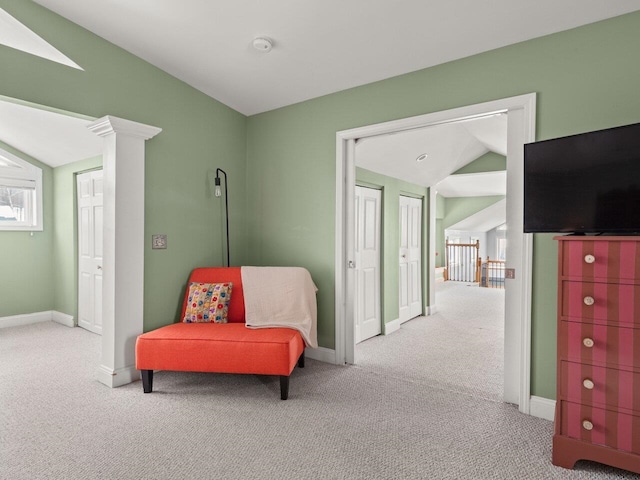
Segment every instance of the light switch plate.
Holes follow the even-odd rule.
[[[165,234],[155,234],[153,235],[152,236],[152,249],[166,249],[167,247],[167,235]]]
[[[506,268],[505,271],[505,278],[510,279],[515,279],[515,269],[513,268]]]

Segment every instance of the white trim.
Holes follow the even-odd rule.
[[[544,419],[554,422],[556,401],[549,399],[535,396],[531,396],[530,401],[530,410],[529,414],[532,416]]]
[[[38,312],[26,314],[21,314],[12,316],[2,317],[0,319],[0,328],[12,327],[17,326],[27,325],[37,323],[50,321],[52,320],[51,311],[45,311],[43,312]]]
[[[52,315],[51,320],[62,325],[73,328],[77,325],[75,325],[74,316],[66,314],[56,311],[51,311]]]
[[[152,138],[162,131],[162,128],[147,125],[121,118],[107,115],[96,120],[86,127],[98,136],[105,137],[115,133],[123,134],[127,136],[148,140]]]
[[[351,145],[358,139],[432,125],[449,123],[496,113],[509,113],[510,125],[518,126],[517,132],[508,132],[508,146],[512,152],[521,151],[521,144],[535,140],[535,115],[536,93],[523,95],[367,126],[336,132],[336,158],[335,283],[335,333],[337,362],[353,363],[354,347],[346,338],[353,329],[353,316],[348,313],[353,310],[353,298],[348,293],[352,284],[347,266],[353,259],[351,239],[354,231],[353,201],[350,189],[354,185],[355,163]],[[523,233],[516,227],[511,230],[513,236],[517,235],[515,243],[522,243],[518,255],[519,261],[511,262],[517,273],[517,279],[513,284],[522,296],[520,308],[509,317],[517,319],[514,329],[517,341],[509,347],[509,356],[505,363],[515,364],[514,372],[508,375],[505,371],[505,384],[517,383],[516,402],[505,394],[505,400],[518,404],[521,412],[529,414],[530,370],[531,291],[531,269],[532,243],[529,235]],[[510,203],[522,202],[521,195],[511,195],[507,200],[508,212],[515,209]],[[511,186],[522,182],[522,168],[511,175]],[[519,145],[514,144],[514,138],[518,138]],[[505,345],[508,340],[505,335]]]
[[[141,376],[140,371],[135,368],[135,366],[130,366],[112,370],[104,365],[100,365],[97,370],[98,381],[111,388],[115,388],[140,380]]]
[[[104,138],[103,167],[104,193],[103,224],[103,252],[102,355],[98,375],[99,381],[112,388],[129,383],[139,378],[135,365],[135,339],[143,332],[144,286],[144,222],[145,142],[162,131],[158,128],[111,116],[105,116],[87,125],[88,130]]]
[[[400,322],[399,318],[398,318],[384,324],[384,334],[385,336],[400,330],[401,326],[401,322]]]
[[[428,316],[436,314],[438,310],[436,305],[431,305],[427,307],[427,310],[426,315]]]
[[[333,364],[337,364],[336,359],[336,351],[334,350],[323,347],[319,347],[315,348],[311,348],[305,349],[305,358],[307,358],[327,363]]]
[[[17,326],[21,326],[45,322],[53,321],[69,327],[74,327],[73,316],[55,311],[44,311],[38,312],[4,317],[0,317],[0,328],[5,328]]]

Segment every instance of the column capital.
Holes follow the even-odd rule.
[[[142,139],[147,140],[152,138],[163,130],[160,128],[151,126],[113,116],[108,115],[94,121],[86,126],[89,130],[99,136],[104,137],[114,134],[121,134]]]

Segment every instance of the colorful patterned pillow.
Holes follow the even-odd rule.
[[[214,284],[206,283],[191,283],[189,287],[188,300],[183,321],[187,323],[201,323],[205,322],[214,323],[227,323],[227,317],[232,288],[232,283],[218,283]]]

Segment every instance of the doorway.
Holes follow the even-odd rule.
[[[522,412],[529,413],[530,392],[531,278],[531,263],[532,247],[531,236],[522,233],[523,144],[535,140],[535,94],[528,94],[385,123],[338,132],[336,136],[336,282],[336,363],[354,363],[353,311],[354,289],[354,270],[350,267],[354,257],[354,208],[353,203],[355,183],[355,140],[433,125],[444,124],[500,113],[508,113],[507,164],[507,189],[510,194],[507,203],[508,240],[510,248],[507,254],[507,267],[515,270],[515,277],[508,280],[505,308],[505,362],[504,401],[517,404]],[[434,216],[435,195],[432,188],[429,197],[429,249],[426,268],[429,273],[427,303],[431,308],[434,297],[435,273],[432,267],[435,263],[434,244]]]

